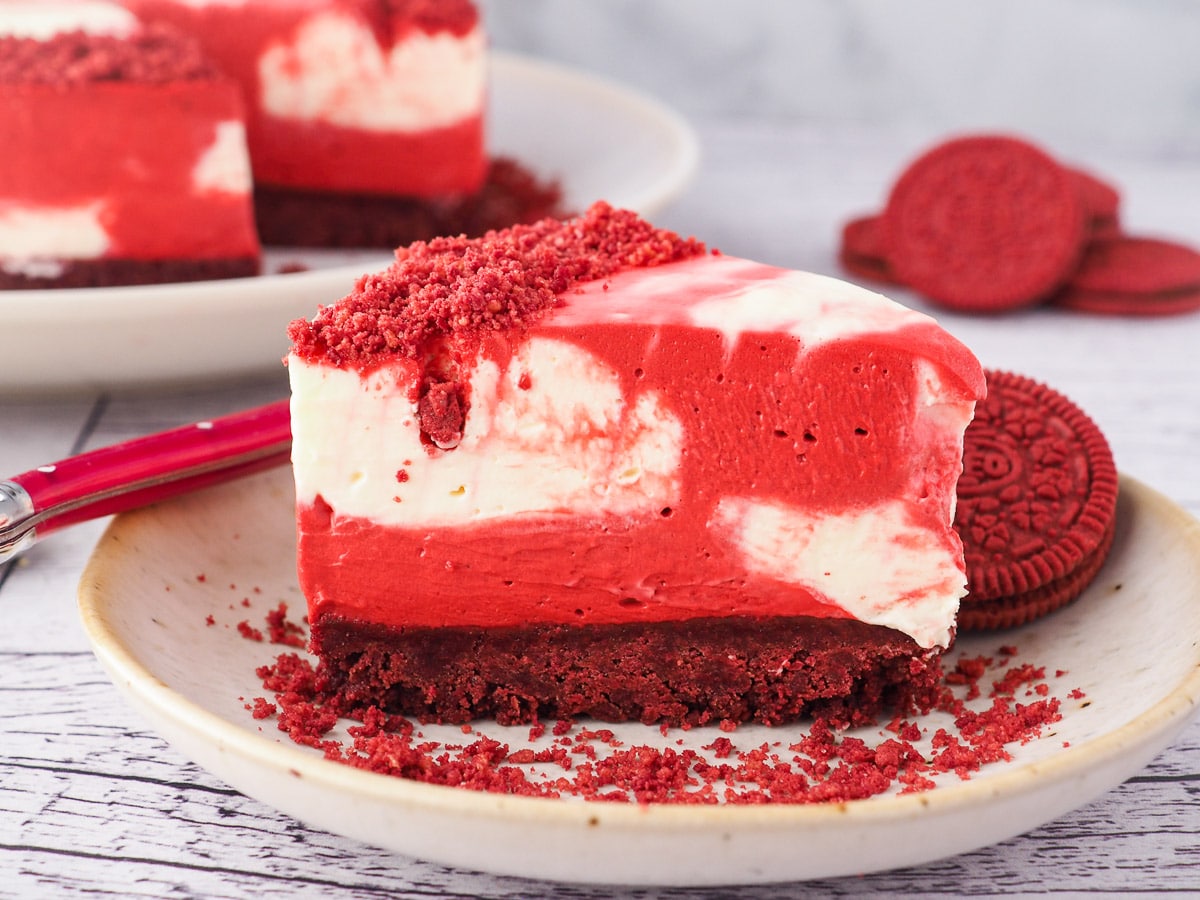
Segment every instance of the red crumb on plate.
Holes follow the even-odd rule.
[[[245,706],[256,720],[275,717],[278,728],[298,744],[319,749],[328,759],[369,771],[428,783],[522,796],[573,797],[599,802],[697,804],[733,804],[846,802],[892,792],[903,794],[931,790],[946,776],[966,780],[987,765],[1012,759],[1010,749],[1037,739],[1061,717],[1059,699],[1050,695],[1044,667],[1016,661],[1017,648],[1005,645],[995,656],[960,656],[945,675],[941,696],[930,716],[900,714],[873,733],[870,728],[848,733],[820,717],[798,725],[774,727],[778,741],[742,747],[723,729],[700,747],[630,744],[603,723],[558,721],[549,729],[541,722],[526,731],[504,728],[512,743],[461,726],[461,733],[476,736],[471,743],[449,743],[421,737],[410,720],[358,702],[337,689],[319,664],[291,650],[255,670],[270,698],[260,697]],[[304,643],[302,626],[288,620],[286,603],[267,614],[271,642],[298,647]],[[981,696],[980,682],[993,675],[990,705],[978,708],[967,705]],[[1023,689],[1032,702],[1019,703],[1014,695]],[[251,640],[256,628],[238,629]],[[1077,688],[1067,695],[1074,700],[1084,695]]]
[[[255,719],[263,719],[268,718],[276,714],[278,707],[264,698],[258,697],[247,707]]]
[[[306,638],[304,628],[300,625],[291,621],[287,617],[287,604],[281,601],[275,610],[270,611],[266,617],[269,639],[272,644],[279,644],[301,648],[306,645]]]
[[[237,630],[245,638],[259,642],[263,641],[264,637],[262,631],[251,626],[248,621],[244,620],[237,624]]]

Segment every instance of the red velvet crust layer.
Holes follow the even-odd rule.
[[[260,265],[256,258],[133,260],[104,258],[95,260],[63,261],[61,274],[54,276],[32,276],[0,270],[0,290],[105,287],[222,279],[254,276],[259,273]]]
[[[577,627],[536,625],[501,628],[387,629],[327,618],[312,625],[312,646],[338,687],[354,698],[397,714],[455,723],[488,717],[506,725],[588,716],[605,721],[636,721],[676,726],[751,721],[775,724],[817,714],[837,723],[868,724],[884,712],[931,708],[940,682],[940,650],[922,651],[910,638],[887,628],[849,620],[729,617],[666,623]]]
[[[389,249],[419,241],[427,241],[441,235],[477,237],[488,231],[565,215],[560,206],[561,191],[557,183],[541,182],[520,164],[512,160],[498,159],[491,161],[485,183],[479,191],[463,198],[436,200],[416,197],[330,193],[256,184],[254,199],[256,220],[261,241],[268,245],[323,247],[380,247]]]

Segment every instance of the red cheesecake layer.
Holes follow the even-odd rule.
[[[454,196],[479,189],[486,171],[483,116],[479,115],[453,125],[421,131],[398,139],[394,133],[378,133],[315,122],[299,122],[260,115],[250,136],[256,175],[263,184],[329,191],[427,197]]]

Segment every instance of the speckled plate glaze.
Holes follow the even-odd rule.
[[[1015,632],[965,638],[958,649],[968,655],[994,654],[1001,644],[1017,645],[1022,660],[1068,673],[1052,680],[1062,699],[1062,720],[1041,738],[1013,749],[1013,760],[989,766],[966,782],[951,775],[928,792],[825,805],[693,806],[619,804],[504,796],[418,783],[353,769],[296,746],[247,712],[246,701],[265,694],[253,671],[281,649],[241,638],[235,624],[245,618],[256,624],[282,599],[298,616],[304,605],[295,581],[291,482],[287,470],[278,470],[115,518],[82,576],[80,599],[83,622],[98,657],[126,697],[177,750],[239,790],[308,824],[415,857],[476,870],[564,881],[669,885],[747,884],[836,876],[918,864],[982,847],[1032,829],[1105,793],[1138,771],[1171,742],[1195,710],[1200,690],[1200,524],[1168,499],[1130,478],[1122,478],[1115,546],[1098,578],[1078,602]],[[615,730],[626,743],[674,748],[682,733],[689,745],[701,746],[722,732],[706,728],[664,735],[656,728],[628,724]],[[744,726],[731,735],[740,747],[799,737],[803,725],[774,727]],[[520,745],[529,731],[480,723],[477,732]],[[463,744],[458,728],[428,728],[427,737]],[[1086,699],[1068,699],[1070,688],[1082,690]]]
[[[263,277],[149,286],[65,290],[0,292],[0,319],[4,324],[4,365],[0,373],[0,391],[116,386],[249,374],[278,368],[287,349],[286,326],[293,318],[309,315],[348,292],[360,274],[387,266],[391,256],[387,251],[321,251],[275,248],[267,250]],[[560,179],[568,207],[580,210],[599,198],[651,217],[682,192],[697,171],[698,142],[691,127],[668,107],[623,87],[553,64],[497,53],[491,59],[489,130],[490,153],[515,158],[542,177]],[[309,270],[280,275],[280,267],[296,262]],[[544,124],[548,115],[556,122],[548,134]]]

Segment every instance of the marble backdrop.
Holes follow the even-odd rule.
[[[1060,148],[1103,145],[1118,149],[1200,158],[1200,3],[1195,0],[484,0],[483,7],[494,47],[562,62],[616,79],[653,94],[692,118],[739,116],[838,123],[866,122],[936,136],[952,131],[994,128],[1020,132]]]

